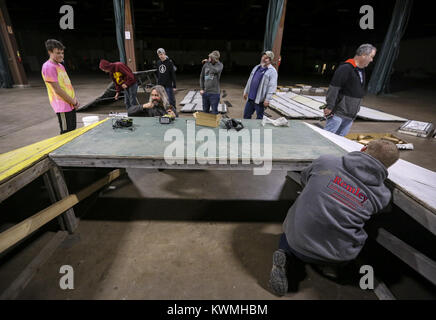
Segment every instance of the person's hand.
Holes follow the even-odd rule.
[[[332,110],[325,108],[324,110],[324,114],[326,117],[330,115],[332,112]]]
[[[265,100],[263,104],[265,108],[269,107],[269,101],[267,101]]]
[[[243,96],[244,100],[247,100],[248,96],[248,95],[246,92]]]
[[[200,94],[203,95],[204,94],[204,90],[200,90]]]
[[[177,89],[175,88],[173,88],[173,92],[176,93]]]
[[[209,59],[203,59],[202,61],[202,65],[203,64],[209,61]]]
[[[174,114],[173,110],[169,109],[167,112],[167,114],[174,118],[176,117],[175,112]]]
[[[147,103],[143,105],[143,109],[146,109],[154,107],[152,106],[154,105],[150,102]]]
[[[118,100],[119,94],[119,92],[116,92],[114,99],[117,100]]]
[[[123,83],[122,85],[121,85],[123,89],[127,89],[127,85]]]
[[[73,106],[74,109],[77,110],[79,108],[80,104],[77,98],[75,98]]]

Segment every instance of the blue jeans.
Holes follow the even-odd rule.
[[[245,119],[251,119],[251,118],[253,114],[255,110],[256,112],[256,119],[263,119],[264,111],[265,109],[262,102],[258,104],[257,104],[252,100],[248,99],[245,106],[243,117]]]
[[[208,93],[204,92],[202,96],[203,107],[203,111],[207,113],[210,113],[210,108],[212,108],[212,114],[218,114],[218,106],[220,98],[220,94],[219,93],[217,94]]]
[[[338,135],[343,136],[347,135],[352,125],[353,121],[352,119],[346,118],[341,117],[341,116],[334,115],[328,118],[327,119],[326,124],[324,128],[324,130],[334,133]]]
[[[131,85],[131,86],[124,90],[124,100],[126,107],[127,111],[131,106],[135,106],[140,104],[139,103],[137,99],[137,93],[138,85],[139,84],[135,83]]]
[[[279,243],[279,249],[280,249],[284,250],[287,255],[291,257],[295,257],[304,262],[305,263],[319,265],[329,265],[333,266],[342,265],[348,262],[335,262],[325,261],[314,259],[310,257],[308,257],[297,252],[289,246],[285,233],[282,233]]]
[[[176,103],[175,99],[174,90],[172,87],[165,87],[166,93],[167,93],[170,105],[176,108]]]

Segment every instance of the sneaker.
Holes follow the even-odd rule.
[[[327,278],[331,279],[332,280],[338,280],[339,278],[339,273],[337,267],[326,265],[313,265],[314,269]]]
[[[288,281],[286,269],[287,267],[287,257],[285,252],[281,248],[273,253],[273,264],[271,272],[270,277],[269,283],[270,287],[274,293],[279,296],[284,296],[288,291]]]

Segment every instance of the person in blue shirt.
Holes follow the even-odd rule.
[[[278,75],[276,69],[271,65],[274,58],[274,55],[272,51],[265,51],[262,55],[261,62],[253,68],[244,90],[244,99],[247,100],[244,111],[243,119],[250,119],[256,110],[256,119],[262,119],[263,117],[265,108],[267,108],[271,99],[277,88],[277,81]]]

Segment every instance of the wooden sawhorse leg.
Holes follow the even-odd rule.
[[[54,165],[50,169],[44,176],[44,180],[48,190],[50,198],[53,203],[63,199],[69,196],[69,192],[62,173],[58,166]],[[58,221],[62,230],[67,230],[71,234],[74,232],[78,225],[78,220],[75,215],[73,208],[71,208],[58,217]]]

